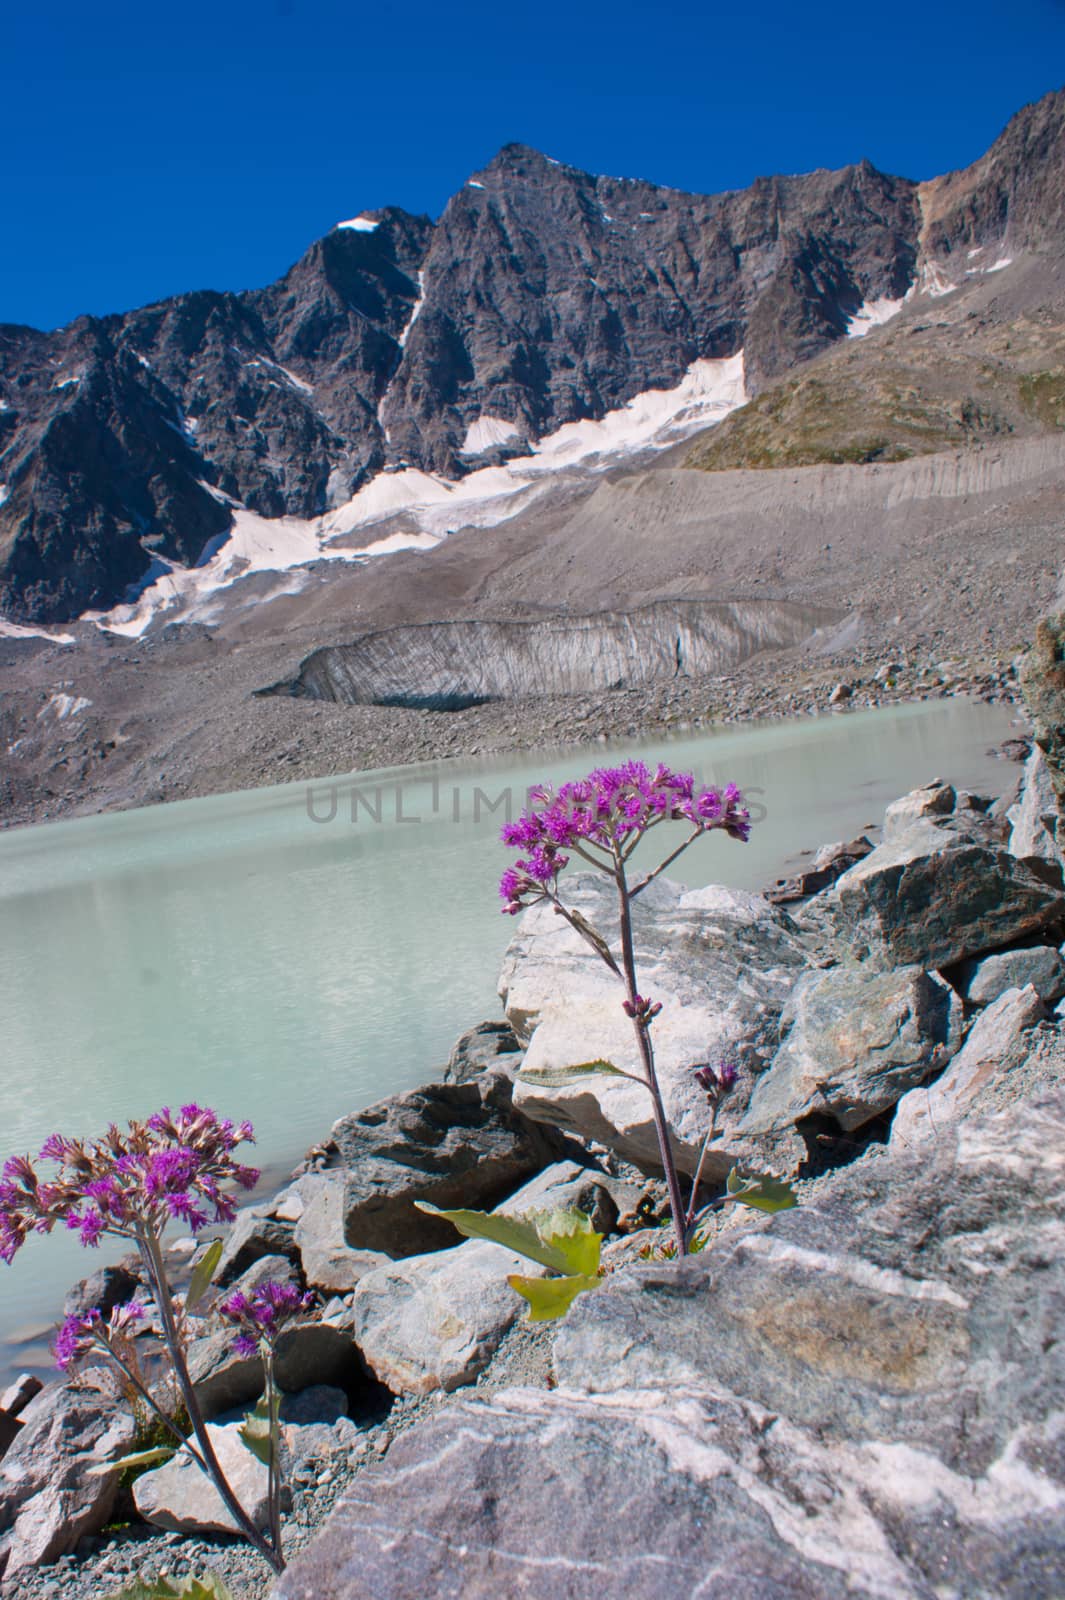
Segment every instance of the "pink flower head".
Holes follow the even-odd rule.
[[[292,1282],[267,1282],[248,1294],[236,1291],[219,1304],[218,1310],[223,1319],[236,1327],[238,1332],[232,1348],[239,1355],[252,1357],[257,1351],[262,1340],[272,1343],[286,1322],[305,1311],[314,1303],[314,1294],[301,1292]]]
[[[112,1125],[100,1139],[85,1142],[54,1133],[43,1146],[38,1160],[54,1164],[58,1171],[43,1182],[31,1158],[14,1156],[5,1163],[0,1181],[0,1258],[10,1263],[31,1232],[49,1233],[58,1224],[77,1232],[84,1246],[95,1247],[105,1234],[131,1239],[146,1231],[158,1236],[169,1220],[178,1218],[195,1233],[211,1220],[229,1221],[235,1213],[232,1197],[223,1186],[253,1187],[259,1173],[233,1159],[234,1148],[254,1137],[249,1123],[237,1125],[206,1108],[189,1103],[175,1115],[166,1107],[143,1122],[130,1121],[126,1133]]]
[[[618,767],[595,769],[587,777],[564,784],[555,792],[545,785],[530,791],[531,808],[514,821],[502,827],[502,842],[525,853],[503,877],[499,885],[505,911],[511,914],[550,895],[554,882],[570,859],[563,851],[578,851],[593,864],[608,866],[621,853],[626,855],[641,835],[662,821],[683,821],[703,832],[719,829],[742,841],[749,837],[750,819],[737,786],[696,790],[692,774],[676,773],[660,763],[653,772],[642,762],[633,760]]]

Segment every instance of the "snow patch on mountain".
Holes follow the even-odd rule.
[[[487,415],[479,418],[468,427],[460,454],[471,457],[481,454],[488,450],[507,443],[519,436],[519,431],[513,423]]]
[[[873,328],[881,326],[899,313],[905,303],[903,299],[882,298],[869,302],[865,302],[853,316],[847,320],[847,338],[861,338],[868,334]]]
[[[232,532],[210,543],[193,568],[171,564],[150,574],[141,592],[108,611],[85,614],[104,630],[137,637],[158,621],[216,621],[233,604],[262,603],[299,590],[314,563],[325,561],[357,562],[406,550],[427,551],[460,527],[497,527],[546,494],[562,479],[578,480],[666,447],[718,421],[746,401],[742,352],[728,359],[696,361],[674,389],[645,391],[600,419],[569,423],[533,444],[532,453],[499,466],[484,467],[455,482],[415,468],[379,473],[347,502],[315,519],[264,518],[241,507],[235,510]],[[488,415],[470,427],[475,440],[514,426]],[[287,573],[281,586],[250,585],[248,580]],[[233,593],[241,586],[249,592],[246,601]]]
[[[58,645],[69,646],[76,643],[75,635],[65,633],[53,633],[47,629],[19,624],[0,618],[0,637],[15,639],[39,638]]]
[[[366,233],[371,233],[377,230],[379,226],[379,221],[364,215],[360,215],[352,219],[336,224],[336,230],[347,230]]]

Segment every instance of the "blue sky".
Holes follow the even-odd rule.
[[[512,138],[580,167],[706,192],[746,185],[759,174],[841,165],[865,156],[888,171],[921,178],[968,163],[984,150],[1018,106],[1065,82],[1065,0],[971,0],[904,10],[879,5],[851,15],[781,3],[569,4],[366,5],[357,0],[196,0],[178,7],[37,0],[6,8],[0,64],[3,182],[0,194],[0,320],[52,327],[85,310],[103,314],[197,287],[241,288],[269,282],[338,219],[390,202],[435,215],[465,178]]]

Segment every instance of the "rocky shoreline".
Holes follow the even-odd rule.
[[[520,1073],[598,1054],[623,1064],[630,1045],[608,976],[572,932],[535,907],[519,923],[500,977],[505,1017],[462,1036],[441,1079],[341,1119],[280,1192],[243,1210],[227,1236],[217,1281],[226,1286],[289,1279],[317,1294],[315,1311],[277,1347],[293,1498],[286,1524],[291,1569],[272,1589],[260,1560],[225,1536],[201,1489],[170,1465],[148,1471],[117,1499],[114,1477],[87,1471],[130,1448],[112,1397],[57,1383],[30,1402],[0,1467],[2,1591],[32,1600],[98,1600],[130,1574],[216,1569],[243,1600],[273,1592],[280,1600],[424,1600],[428,1594],[489,1595],[506,1581],[539,1600],[648,1596],[661,1562],[674,1563],[677,1593],[694,1594],[718,1561],[756,1595],[1052,1600],[1065,1583],[1065,1487],[1050,1444],[1065,1381],[1049,1318],[1061,1275],[1061,1127],[1065,1117],[1065,900],[1053,788],[1040,750],[1032,750],[1017,798],[992,804],[939,780],[889,806],[879,840],[821,851],[813,879],[768,897],[713,887],[688,893],[663,878],[636,904],[638,970],[664,1006],[655,1042],[681,1169],[694,1171],[707,1115],[690,1066],[728,1054],[741,1074],[722,1112],[706,1192],[714,1193],[733,1164],[792,1178],[801,1205],[775,1218],[719,1211],[708,1250],[682,1264],[659,1257],[664,1202],[647,1105],[628,1084],[553,1088]],[[506,1209],[578,1204],[606,1237],[607,1280],[560,1324],[528,1325],[504,1279],[512,1258],[413,1209],[413,1199]],[[203,1322],[189,1356],[202,1404],[222,1435],[258,1392],[262,1373]],[[571,900],[609,932],[612,909],[594,875],[570,879]],[[624,1536],[633,1471],[642,1483],[638,1535]],[[545,1526],[553,1526],[551,1563],[541,1561]]]

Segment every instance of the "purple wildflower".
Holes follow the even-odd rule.
[[[309,1308],[315,1299],[313,1293],[304,1293],[291,1283],[267,1282],[248,1294],[236,1291],[219,1304],[218,1309],[223,1319],[236,1327],[238,1332],[233,1344],[234,1353],[244,1356],[253,1356],[262,1340],[273,1341],[285,1323]]]
[[[95,1247],[105,1234],[135,1239],[144,1232],[158,1235],[171,1218],[178,1218],[195,1233],[212,1220],[231,1221],[235,1210],[232,1197],[221,1188],[227,1183],[250,1189],[258,1180],[258,1172],[234,1160],[233,1150],[254,1137],[250,1123],[235,1124],[206,1108],[189,1103],[175,1115],[166,1107],[143,1122],[130,1122],[125,1133],[112,1125],[98,1141],[80,1141],[55,1133],[43,1145],[39,1160],[54,1163],[58,1172],[43,1182],[30,1157],[12,1157],[5,1163],[0,1188],[0,1259],[10,1263],[31,1232],[49,1233],[57,1224],[77,1232],[84,1246]]]
[[[625,855],[645,831],[663,821],[686,821],[702,833],[719,829],[742,841],[749,837],[750,820],[739,789],[731,783],[722,790],[707,788],[696,792],[693,777],[660,765],[652,772],[643,762],[631,761],[618,767],[593,770],[587,777],[562,785],[556,793],[544,785],[530,791],[530,809],[501,830],[502,842],[526,853],[501,879],[500,891],[505,911],[511,914],[550,895],[554,881],[570,859],[563,851],[601,851],[612,861],[620,851]]]

